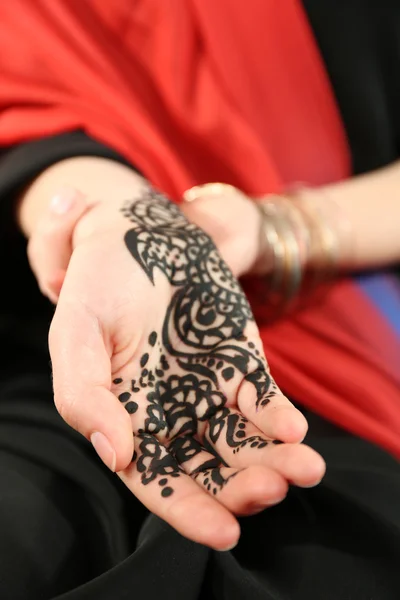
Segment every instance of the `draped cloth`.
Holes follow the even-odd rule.
[[[211,181],[221,181],[235,185],[250,194],[278,193],[298,180],[315,186],[345,179],[351,175],[350,151],[331,85],[300,1],[253,0],[246,11],[242,0],[115,0],[111,3],[100,0],[15,0],[0,4],[0,145],[5,147],[50,135],[81,129],[121,153],[153,183],[177,202],[187,187]],[[273,374],[285,393],[318,414],[400,457],[400,290],[397,282],[388,274],[381,273],[339,280],[321,302],[271,324],[266,322],[263,296],[247,288]]]

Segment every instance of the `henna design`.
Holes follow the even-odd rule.
[[[249,342],[244,334],[247,323],[254,319],[244,293],[208,235],[186,219],[180,210],[160,193],[148,187],[139,200],[126,204],[121,211],[133,224],[124,237],[127,248],[154,285],[157,272],[161,272],[175,289],[164,320],[161,336],[152,331],[148,339],[148,348],[140,359],[140,378],[131,381],[130,390],[122,392],[118,397],[130,414],[137,412],[138,405],[132,398],[132,394],[145,393],[147,401],[144,428],[138,431],[138,454],[134,457],[144,485],[157,479],[163,498],[172,495],[171,479],[184,472],[180,466],[206,450],[216,457],[205,462],[189,474],[195,479],[201,479],[208,490],[215,494],[223,488],[233,475],[223,478],[221,468],[225,465],[214,449],[221,435],[235,454],[245,447],[264,448],[269,442],[258,436],[246,436],[247,419],[231,412],[226,406],[227,398],[221,390],[221,383],[227,383],[239,376],[252,384],[256,390],[256,408],[265,406],[276,392],[276,386],[270,375],[266,362],[253,342]],[[171,360],[175,361],[183,371],[183,375],[168,375]],[[195,438],[201,430],[207,432],[201,445]],[[168,449],[157,439],[161,435],[165,438]],[[116,385],[122,384],[122,379],[113,380]]]

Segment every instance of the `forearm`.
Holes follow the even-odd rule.
[[[380,267],[400,262],[400,161],[387,167],[362,176],[358,176],[346,181],[329,185],[315,191],[315,195],[322,202],[332,201],[338,209],[338,217],[348,224],[350,243],[343,240],[339,255],[339,261],[342,266],[353,270]],[[332,226],[340,227],[339,221]]]
[[[93,200],[103,201],[112,199],[118,206],[118,201],[131,198],[135,195],[135,190],[143,184],[143,179],[134,170],[111,159],[95,157],[75,157],[58,162],[44,171],[24,190],[19,199],[17,213],[17,218],[20,226],[25,235],[29,238],[36,226],[40,218],[48,208],[50,202],[63,186],[75,188]]]

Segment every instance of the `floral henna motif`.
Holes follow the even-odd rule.
[[[277,390],[265,361],[253,342],[249,342],[244,333],[247,323],[253,320],[252,312],[240,285],[220,256],[213,242],[204,232],[188,221],[177,207],[156,191],[148,187],[139,200],[127,204],[121,211],[133,224],[124,237],[127,248],[154,285],[155,270],[161,271],[176,290],[167,311],[160,339],[155,331],[148,338],[149,349],[140,359],[141,374],[138,380],[132,380],[130,390],[120,394],[119,398],[129,413],[134,414],[139,406],[133,399],[136,393],[145,391],[147,400],[145,427],[137,432],[139,454],[134,455],[144,485],[157,479],[163,498],[173,494],[171,478],[179,477],[183,471],[180,466],[205,450],[215,456],[190,473],[194,479],[200,479],[207,489],[215,494],[224,487],[232,475],[224,479],[221,469],[224,464],[213,449],[221,435],[235,454],[244,447],[263,448],[269,443],[259,436],[246,436],[247,419],[232,413],[226,406],[227,398],[220,390],[220,383],[229,381],[239,374],[254,386],[256,393],[256,407],[263,407]],[[175,360],[184,373],[180,376],[168,374],[171,359]],[[154,368],[148,367],[149,355],[153,357],[156,351],[160,355]],[[195,438],[201,429],[205,432],[208,424],[208,430],[202,445]],[[167,440],[168,450],[156,437],[161,434]],[[123,381],[118,379],[113,382],[118,385]]]

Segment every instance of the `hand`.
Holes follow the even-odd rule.
[[[269,268],[266,258],[269,254],[263,245],[264,238],[261,234],[261,217],[252,200],[234,188],[226,186],[224,194],[209,195],[196,202],[182,204],[181,209],[188,219],[206,231],[217,245],[220,254],[236,277],[246,274],[265,274]],[[47,210],[42,215],[29,239],[28,256],[31,267],[36,276],[41,291],[55,304],[58,300],[72,251],[72,237],[75,226],[80,219],[95,203],[74,188],[64,187],[54,196]]]
[[[63,187],[53,197],[47,209],[38,221],[29,239],[27,250],[29,262],[32,270],[36,277],[40,290],[52,302],[56,304],[63,284],[72,251],[72,237],[74,229],[80,218],[96,203],[90,201],[78,190],[71,187]]]
[[[263,230],[263,225],[261,213],[253,200],[236,188],[228,185],[214,184],[200,186],[189,191],[185,196],[185,201],[180,208],[189,221],[201,228],[209,235],[217,246],[220,254],[236,278],[245,275],[262,275],[268,273],[273,265],[269,262],[271,255]]]
[[[302,486],[316,485],[324,473],[324,461],[311,449],[298,443],[306,434],[306,423],[303,417],[279,391],[269,373],[256,326],[244,294],[208,236],[185,219],[180,210],[159,194],[144,186],[136,200],[127,204],[122,213],[109,203],[99,204],[84,215],[75,226],[73,252],[50,332],[50,349],[52,358],[55,402],[65,420],[92,441],[103,459],[147,507],[189,538],[222,550],[237,543],[239,528],[233,514],[250,514],[283,500],[289,483]]]

